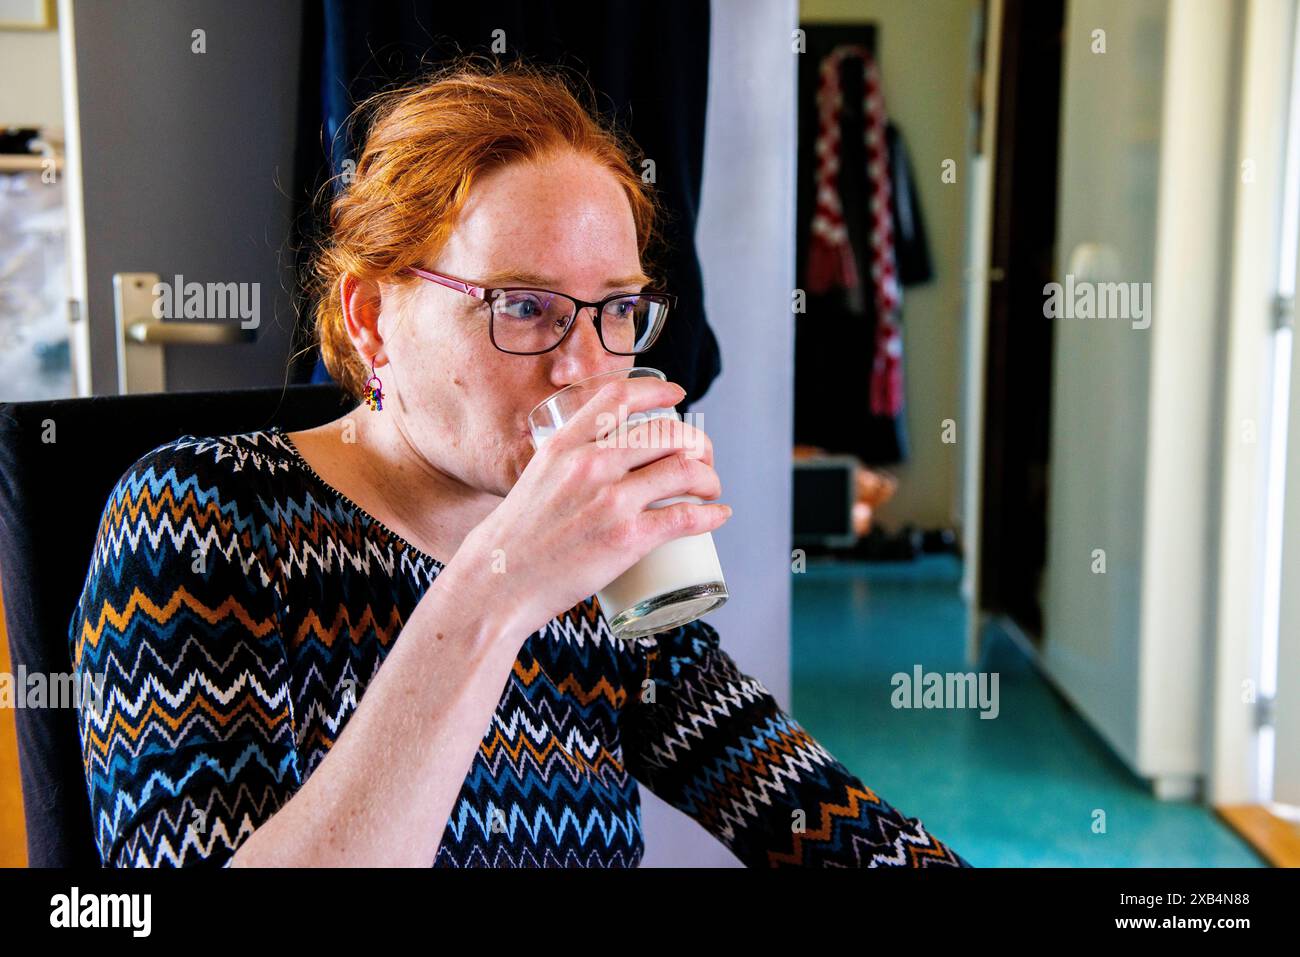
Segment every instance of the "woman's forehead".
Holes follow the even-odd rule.
[[[616,285],[643,284],[648,281],[642,270],[634,228],[629,224],[627,236],[620,235],[620,231],[589,231],[582,235],[545,228],[521,230],[512,224],[505,224],[497,228],[475,228],[453,231],[441,260],[451,269],[472,270],[471,281],[484,286],[529,285],[555,289],[579,276],[586,283]]]

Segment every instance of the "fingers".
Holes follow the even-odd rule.
[[[713,443],[702,429],[680,419],[671,408],[685,394],[681,387],[653,377],[614,380],[599,390],[547,444],[553,454],[563,453],[574,471],[575,481],[594,483],[599,486],[624,480],[625,476],[661,460],[682,459],[703,463],[705,489],[716,483],[716,475],[710,476],[714,459]],[[651,488],[650,484],[675,474],[681,466],[670,462],[631,486],[635,489]],[[655,495],[636,504],[638,508],[650,501],[683,491]],[[669,414],[646,418],[646,412],[669,410]],[[719,492],[705,494],[695,491],[701,497],[714,498]]]
[[[614,494],[619,506],[631,509],[643,509],[652,502],[688,494],[704,500],[715,500],[721,496],[721,481],[712,465],[679,452],[662,457],[640,468],[628,472],[626,477],[614,486]]]
[[[685,390],[678,385],[653,377],[639,377],[615,380],[602,387],[583,406],[552,438],[547,444],[559,442],[567,448],[593,441],[611,433],[622,426],[630,413],[675,406],[685,397]]]
[[[623,431],[598,438],[594,444],[603,452],[616,456],[620,467],[625,471],[639,468],[659,459],[679,452],[712,466],[714,462],[713,445],[706,433],[692,424],[676,418],[661,417],[637,423]]]
[[[638,517],[638,524],[659,543],[686,536],[714,531],[726,522],[732,513],[730,506],[722,503],[700,503],[680,502],[660,508],[647,510]]]

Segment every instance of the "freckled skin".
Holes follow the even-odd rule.
[[[526,413],[551,393],[580,378],[632,365],[632,358],[610,355],[601,346],[588,310],[581,315],[561,348],[539,356],[514,356],[497,351],[490,341],[485,304],[434,283],[419,282],[391,314],[386,307],[379,326],[390,362],[386,371],[401,388],[401,424],[415,448],[423,450],[432,464],[467,484],[504,497],[534,452],[526,431]],[[557,278],[556,290],[591,301],[607,294],[606,281],[635,273],[641,267],[630,203],[614,176],[588,159],[567,154],[538,164],[511,164],[477,181],[449,242],[429,269],[473,282],[499,268],[514,266]]]
[[[364,405],[342,417],[355,423],[356,442],[339,442],[339,422],[289,435],[326,480],[427,552],[445,559],[454,554],[466,534],[502,502],[534,454],[527,428],[527,413],[547,396],[579,379],[635,365],[634,357],[608,354],[598,339],[590,308],[580,314],[560,347],[542,355],[520,356],[500,352],[490,340],[487,304],[449,288],[415,278],[408,284],[358,283],[347,278],[343,287],[345,325],[354,345],[382,379],[385,396],[382,412],[370,412]],[[422,257],[419,266],[480,285],[493,273],[513,269],[555,278],[549,288],[590,302],[616,291],[635,291],[638,285],[610,287],[611,281],[641,272],[635,225],[627,195],[613,174],[588,158],[564,151],[531,163],[514,162],[476,180],[454,229],[439,255]]]

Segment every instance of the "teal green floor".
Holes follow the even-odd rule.
[[[1052,691],[1010,638],[990,627],[979,669],[968,668],[964,660],[964,608],[959,595],[960,564],[950,556],[929,556],[917,562],[809,564],[806,573],[793,575],[793,713],[802,725],[850,770],[908,817],[919,817],[928,829],[976,866],[1190,867],[1265,866],[1262,860],[1207,808],[1191,802],[1157,802],[1073,709]],[[1000,711],[996,719],[980,719],[978,709],[893,709],[891,676],[920,664],[925,672],[998,672]],[[1093,833],[1094,811],[1105,811],[1106,833]]]

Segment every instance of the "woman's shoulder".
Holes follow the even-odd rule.
[[[264,429],[228,434],[183,434],[156,446],[137,458],[119,478],[118,486],[147,484],[156,490],[163,486],[172,486],[173,494],[206,496],[236,497],[251,491],[263,493],[271,482],[294,475],[292,456],[279,427],[272,426]]]
[[[105,605],[110,607],[115,628],[124,633],[133,622],[146,622],[165,631],[183,621],[189,631],[222,630],[232,607],[236,619],[262,637],[273,630],[275,592],[279,588],[273,561],[274,543],[265,532],[264,508],[269,487],[263,479],[277,471],[276,433],[265,430],[227,435],[179,435],[143,453],[121,473],[104,504],[82,591],[68,634],[75,654],[82,638],[97,642]]]

